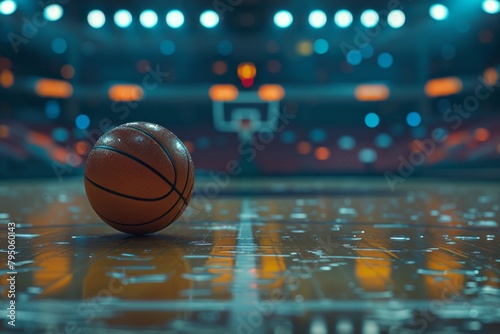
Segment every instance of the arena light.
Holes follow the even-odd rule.
[[[63,15],[64,11],[62,7],[58,4],[52,4],[44,8],[44,12],[43,13],[45,18],[49,21],[56,21],[60,19]]]
[[[500,12],[500,2],[497,0],[484,0],[482,4],[482,8],[486,13],[491,14],[495,14]]]
[[[438,21],[440,21],[445,20],[448,16],[449,12],[447,7],[442,4],[435,4],[430,7],[429,12],[430,16],[434,19]]]
[[[334,21],[337,26],[341,28],[345,28],[349,27],[352,23],[353,21],[353,17],[350,11],[343,9],[337,12],[334,17]]]
[[[13,14],[16,10],[17,8],[17,4],[15,1],[9,0],[5,0],[0,3],[0,14],[7,15]]]
[[[459,93],[463,87],[463,83],[459,78],[455,77],[448,77],[444,78],[433,79],[428,81],[425,86],[425,91],[428,96],[431,97],[447,96]]]
[[[39,79],[35,84],[35,91],[39,96],[44,97],[62,98],[66,98],[70,97],[73,93],[73,87],[69,82],[61,80],[51,79]]]
[[[208,10],[203,12],[200,16],[200,23],[206,28],[214,28],[219,22],[219,17],[217,13],[211,10]]]
[[[361,84],[356,87],[354,93],[355,98],[359,101],[367,102],[368,101],[382,101],[387,99],[390,95],[390,91],[389,87],[384,84]]]
[[[138,85],[132,84],[115,84],[109,88],[108,93],[109,98],[113,101],[127,102],[134,101],[139,101],[143,98],[144,94],[142,87]]]
[[[320,10],[315,10],[310,13],[308,20],[311,27],[318,29],[321,28],[326,25],[327,20],[327,16],[326,16],[325,12],[324,12]]]
[[[229,84],[217,84],[219,85],[214,85],[210,87],[209,92],[209,97],[214,101],[233,101],[238,97],[239,93],[237,87],[233,85]]]
[[[185,20],[184,16],[182,12],[178,10],[172,10],[166,14],[166,22],[168,26],[175,29],[179,28],[184,24]]]
[[[259,88],[258,93],[259,98],[264,101],[268,101],[270,102],[275,101],[279,101],[283,99],[285,95],[285,91],[283,87],[281,85],[275,84],[266,84],[268,85],[263,85]]]
[[[379,20],[379,16],[377,12],[376,11],[372,9],[367,9],[369,10],[366,10],[362,13],[360,18],[361,22],[365,27],[370,28],[374,27],[378,24]]]
[[[274,16],[274,22],[277,27],[282,28],[286,28],[290,26],[293,22],[293,17],[291,13],[285,10],[279,10]]]
[[[140,15],[139,20],[142,26],[146,28],[153,28],[158,22],[158,17],[156,13],[152,10],[144,10]]]
[[[2,86],[4,88],[9,88],[13,86],[14,82],[15,79],[12,71],[10,70],[0,70],[0,86]]]
[[[103,12],[99,10],[93,10],[88,13],[87,20],[90,26],[97,29],[102,27],[105,23],[106,19],[105,16]]]
[[[399,28],[403,26],[406,20],[406,18],[404,12],[400,10],[393,10],[388,14],[387,21],[389,25],[393,28]]]
[[[126,28],[131,25],[132,21],[132,16],[130,12],[126,10],[122,9],[117,11],[114,15],[114,21],[117,26],[121,28]]]

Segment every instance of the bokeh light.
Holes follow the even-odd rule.
[[[311,42],[307,40],[302,40],[304,41],[299,41],[299,42],[296,47],[296,50],[299,55],[302,56],[306,57],[311,55],[313,52],[313,46]]]
[[[274,22],[277,27],[281,28],[285,28],[289,27],[292,23],[293,21],[293,17],[291,13],[287,11],[283,10],[277,12],[274,16]]]
[[[132,21],[132,16],[130,12],[126,10],[122,9],[117,11],[114,15],[114,21],[117,26],[121,28],[125,28],[131,25]]]
[[[482,8],[486,13],[491,14],[495,14],[500,12],[500,2],[497,0],[484,0],[482,4]]]
[[[297,145],[297,149],[298,153],[302,155],[306,155],[310,153],[311,153],[312,148],[310,143],[304,141],[300,141]]]
[[[314,51],[318,54],[325,54],[329,49],[329,45],[327,41],[323,39],[318,39],[314,42],[313,47]]]
[[[403,26],[406,20],[406,17],[403,11],[402,11],[398,9],[392,11],[388,14],[387,21],[389,25],[393,28],[399,28]]]
[[[392,145],[393,141],[391,136],[385,133],[379,133],[375,138],[375,145],[380,148],[388,148]]]
[[[76,117],[75,122],[76,127],[81,130],[87,129],[90,125],[90,120],[88,116],[84,114],[81,114]]]
[[[8,15],[12,14],[16,11],[17,7],[17,3],[15,1],[11,0],[5,0],[1,2],[0,3],[0,13],[4,15]]]
[[[184,16],[182,12],[178,10],[172,10],[167,13],[167,14],[165,19],[168,26],[175,29],[179,28],[184,24],[185,20]]]
[[[65,52],[66,51],[68,46],[66,40],[62,38],[55,38],[52,42],[51,46],[53,51],[57,54],[61,54]]]
[[[217,75],[223,75],[227,73],[228,67],[226,63],[226,62],[219,60],[221,61],[216,61],[212,66],[212,72]]]
[[[407,115],[406,120],[408,125],[412,127],[416,127],[420,125],[422,121],[421,115],[417,112],[411,112]]]
[[[354,149],[356,145],[356,141],[355,140],[352,136],[346,135],[339,138],[337,144],[342,150],[350,150]]]
[[[213,28],[218,25],[219,21],[219,17],[217,13],[211,10],[208,10],[203,12],[200,16],[200,22],[204,27],[209,29]]]
[[[374,27],[378,24],[379,20],[379,16],[377,12],[375,10],[369,9],[367,10],[366,10],[362,13],[360,18],[361,22],[365,27],[370,28]]]
[[[429,12],[430,16],[434,19],[440,21],[444,20],[448,17],[449,13],[448,8],[442,4],[435,4],[430,7]]]
[[[316,128],[311,130],[309,135],[311,142],[318,143],[320,143],[326,140],[327,135],[325,130],[320,128]]]
[[[310,13],[308,20],[311,27],[318,29],[324,27],[327,21],[327,18],[326,13],[320,10],[315,10]]]
[[[170,40],[165,40],[160,43],[160,50],[162,54],[167,55],[171,55],[175,52],[176,46],[175,48],[175,43]]]
[[[153,28],[158,22],[158,17],[156,13],[152,10],[147,9],[149,10],[144,10],[140,15],[139,20],[142,26],[146,28]]]
[[[482,142],[486,142],[490,138],[490,134],[491,135],[489,130],[485,128],[477,128],[474,133],[474,137],[477,141]]]
[[[58,101],[54,100],[48,100],[46,103],[45,108],[45,112],[46,116],[50,119],[57,119],[60,115],[60,105]]]
[[[334,17],[334,21],[337,26],[341,28],[345,28],[349,27],[352,23],[353,21],[353,17],[350,11],[343,9],[337,12]]]
[[[60,19],[63,15],[64,11],[62,7],[58,4],[51,4],[44,8],[44,9],[43,13],[45,18],[49,21],[56,21]]]
[[[363,163],[368,164],[374,163],[377,159],[378,156],[377,155],[376,151],[370,148],[365,148],[361,150],[360,151],[358,155],[359,160]]]
[[[100,28],[105,24],[106,20],[105,16],[103,12],[99,10],[93,10],[88,13],[87,20],[89,24],[91,27],[96,29]]]
[[[383,53],[379,55],[377,60],[378,64],[381,68],[388,68],[392,66],[393,62],[393,58],[391,54],[387,53]]]
[[[368,113],[365,117],[365,122],[366,126],[370,128],[374,128],[378,126],[380,122],[380,119],[378,115],[374,113]]]
[[[296,134],[293,131],[287,130],[281,134],[281,141],[286,144],[292,144],[296,142],[297,138]]]
[[[356,50],[352,50],[348,52],[347,55],[346,59],[349,64],[353,65],[357,65],[361,63],[362,59],[362,55],[360,51]]]
[[[326,147],[317,147],[314,154],[316,159],[322,161],[324,161],[331,157],[329,156],[331,155],[330,150]]]
[[[73,78],[75,74],[75,70],[73,66],[68,64],[65,65],[61,67],[61,76],[64,78],[69,80],[69,79]]]

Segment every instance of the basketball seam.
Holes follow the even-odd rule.
[[[157,138],[147,131],[133,126],[127,125],[123,125],[120,127],[123,127],[136,130],[146,135],[152,139],[156,144],[160,146],[160,147],[164,152],[169,160],[173,168],[174,172],[174,187],[176,187],[177,183],[177,169],[174,161],[172,157],[168,151],[163,145],[163,144],[159,142]]]
[[[135,224],[126,224],[120,223],[110,219],[103,215],[94,208],[94,209],[98,215],[114,224],[122,226],[142,226],[150,224],[155,222],[169,214],[177,205],[182,197],[179,197],[172,207],[167,211],[160,216],[152,220],[143,223]],[[184,205],[188,204],[185,201],[181,206],[181,210]],[[173,219],[172,222],[174,221]]]
[[[170,186],[171,186],[174,191],[182,198],[184,202],[186,201],[183,194],[167,179],[159,172],[154,168],[148,164],[141,160],[129,154],[128,153],[110,146],[102,145],[97,145],[99,146],[94,146],[93,150],[98,149],[102,149],[112,151],[129,158],[130,159],[142,165],[147,168],[158,176],[163,180]]]
[[[88,177],[87,174],[84,174],[85,179],[98,188],[105,191],[118,196],[134,200],[152,202],[161,200],[165,198],[171,194],[174,191],[172,187],[169,192],[162,196],[157,198],[145,198],[137,197],[118,192],[107,188],[103,186],[98,184]]]

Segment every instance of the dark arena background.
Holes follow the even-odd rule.
[[[162,1],[0,0],[0,281],[2,333],[210,333],[250,334],[327,333],[397,334],[424,333],[500,333],[500,82],[500,2],[496,0],[356,0],[348,1],[180,0]],[[153,235],[133,236],[116,231],[103,222],[89,204],[84,187],[85,163],[95,143],[104,133],[126,122],[156,122],[176,134],[191,154],[195,167],[195,188],[189,207],[175,223]]]

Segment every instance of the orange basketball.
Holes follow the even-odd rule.
[[[112,227],[120,231],[132,234],[146,234],[160,231],[179,218],[189,203],[193,191],[194,179],[194,166],[190,155],[183,143],[173,133],[158,125],[144,122],[136,122],[122,125],[107,132],[98,140],[89,154],[85,169],[85,187],[87,196],[92,207],[102,220]]]

